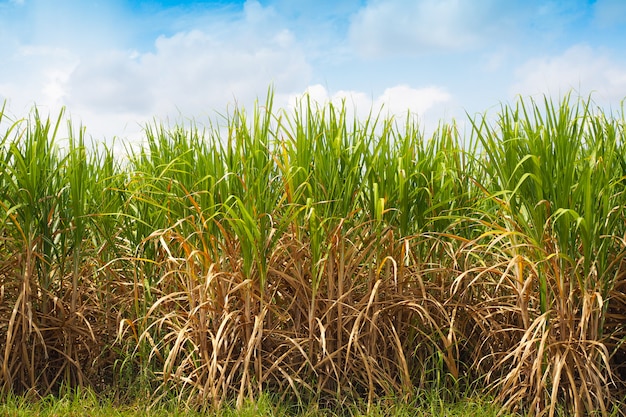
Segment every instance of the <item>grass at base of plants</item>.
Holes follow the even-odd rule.
[[[167,417],[196,417],[203,416],[226,417],[318,417],[326,416],[347,417],[432,417],[439,416],[462,417],[497,417],[500,407],[486,397],[476,396],[468,396],[453,402],[447,401],[437,392],[425,392],[417,395],[414,400],[408,401],[398,398],[382,399],[368,409],[366,404],[355,404],[345,405],[340,409],[325,409],[316,404],[295,407],[275,400],[270,395],[264,395],[255,402],[247,402],[238,410],[234,404],[224,407],[218,411],[200,412],[179,407],[173,402],[166,402],[158,404],[152,404],[143,399],[136,399],[120,403],[112,399],[107,399],[89,390],[84,390],[60,397],[50,396],[34,401],[25,396],[8,396],[0,402],[0,415],[6,416],[51,417],[63,416],[118,417],[162,416]],[[503,416],[516,416],[516,414],[499,414]]]

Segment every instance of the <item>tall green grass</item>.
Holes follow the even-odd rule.
[[[339,406],[363,401],[370,406],[387,397],[412,398],[417,390],[437,390],[449,402],[469,391],[490,392],[506,410],[555,415],[559,403],[574,415],[623,413],[624,380],[625,249],[624,192],[626,173],[623,114],[608,114],[593,107],[593,101],[565,97],[561,102],[524,100],[503,106],[494,124],[486,116],[473,118],[470,138],[461,137],[454,124],[443,124],[428,138],[410,117],[402,125],[373,113],[366,120],[349,119],[344,106],[318,105],[305,98],[293,111],[273,109],[272,94],[249,113],[239,108],[210,127],[147,125],[144,144],[119,161],[105,146],[86,144],[84,128],[69,127],[69,138],[57,137],[65,116],[43,119],[36,111],[22,121],[7,121],[3,109],[0,178],[1,237],[0,280],[0,386],[6,395],[32,391],[43,396],[83,386],[184,403],[196,409],[218,408],[233,401],[239,406],[268,394],[291,401]]]

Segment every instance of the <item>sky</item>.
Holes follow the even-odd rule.
[[[137,140],[147,123],[211,122],[239,106],[251,111],[255,101],[264,102],[269,87],[274,91],[274,107],[290,110],[305,93],[320,103],[344,103],[356,117],[367,117],[371,110],[400,118],[410,112],[428,132],[440,122],[466,119],[468,115],[497,111],[502,104],[514,103],[518,96],[559,99],[571,91],[576,97],[592,95],[595,104],[609,111],[618,111],[626,94],[626,1],[622,0],[291,0],[201,1],[145,0],[0,0],[0,105],[6,101],[6,113],[18,118],[27,116],[36,105],[41,114],[56,116],[61,108],[96,141]]]

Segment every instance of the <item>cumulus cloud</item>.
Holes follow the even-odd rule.
[[[306,83],[310,70],[303,54],[299,50],[289,32],[280,31],[265,39],[257,38],[227,40],[196,30],[158,38],[154,52],[139,54],[116,52],[94,57],[80,64],[69,81],[68,86],[72,107],[85,106],[121,112],[152,114],[165,114],[178,111],[190,116],[202,112],[221,111],[226,104],[235,100],[248,104],[254,100],[256,94],[264,93],[271,82],[283,89],[296,89]]]
[[[291,90],[305,84],[308,79],[310,71],[303,53],[299,51],[291,35],[287,32],[281,31],[266,39],[260,39],[251,35],[248,39],[239,39],[235,42],[220,40],[199,31],[188,33],[178,34],[170,38],[162,38],[158,40],[156,53],[143,56],[141,60],[157,99],[155,103],[157,113],[170,110],[174,104],[184,111],[222,107],[235,99],[248,105],[258,93],[263,93],[271,83],[282,89]]]
[[[71,110],[75,118],[87,126],[88,131],[99,139],[116,136],[137,137],[141,136],[141,125],[156,118],[163,120],[177,120],[181,117],[207,120],[235,105],[250,107],[257,98],[263,100],[269,86],[273,85],[277,91],[301,91],[309,82],[311,70],[301,46],[292,32],[277,24],[276,13],[271,7],[263,7],[256,1],[247,1],[241,11],[226,10],[226,15],[206,17],[194,16],[195,27],[168,35],[161,35],[145,50],[122,49],[117,45],[94,43],[94,48],[76,48],[61,42],[59,47],[45,46],[44,39],[36,39],[32,42],[16,41],[12,47],[0,46],[7,52],[4,56],[11,60],[11,64],[0,69],[0,99],[7,98],[19,101],[13,111],[20,112],[34,104],[55,109],[66,106]]]
[[[153,52],[116,52],[90,57],[82,62],[68,82],[69,101],[74,109],[99,109],[120,115],[125,113],[132,119],[153,117],[166,118],[182,115],[187,118],[201,118],[225,111],[229,103],[249,107],[257,97],[262,99],[270,84],[284,91],[296,91],[307,84],[311,69],[292,32],[272,25],[272,9],[265,9],[256,2],[247,2],[241,17],[237,20],[219,25],[177,33],[171,36],[161,36],[155,41]]]
[[[379,95],[375,97],[360,91],[341,90],[331,93],[321,84],[308,86],[304,93],[290,95],[288,102],[290,107],[295,107],[306,97],[321,106],[330,103],[336,106],[344,105],[349,119],[355,117],[360,120],[364,120],[371,114],[377,115],[380,110],[382,117],[392,117],[402,123],[409,112],[412,117],[417,116],[421,122],[427,119],[432,122],[433,117],[427,117],[429,113],[439,106],[451,102],[452,96],[443,88],[432,86],[420,88],[414,88],[407,85],[397,85],[386,89]],[[435,118],[442,116],[436,113]]]
[[[149,112],[152,108],[154,99],[149,80],[146,76],[146,70],[138,60],[133,59],[134,55],[118,51],[112,51],[84,59],[67,80],[66,85],[68,105],[73,108],[89,108],[101,113],[132,113],[139,114]]]
[[[14,49],[3,51],[4,64],[0,71],[0,100],[6,99],[18,106],[19,111],[28,111],[34,104],[38,103],[50,108],[54,111],[58,111],[63,104],[66,97],[65,85],[78,63],[78,58],[70,51],[64,48],[41,46],[18,46]],[[19,71],[12,71],[11,68],[19,68]]]
[[[352,43],[364,56],[377,56],[391,54],[413,55],[441,50],[457,50],[477,45],[487,36],[494,27],[493,21],[500,25],[506,24],[502,8],[493,0],[384,0],[376,0],[371,2],[357,13],[351,23],[349,34]]]
[[[410,111],[418,114],[422,114],[426,112],[436,104],[451,100],[450,94],[438,87],[412,88],[407,85],[399,85],[385,90],[381,96],[376,99],[374,107],[385,106],[391,114],[401,114]]]
[[[615,103],[626,97],[626,62],[613,59],[609,55],[585,45],[574,45],[559,55],[530,59],[514,72],[517,80],[510,89],[511,94],[533,95],[538,94],[548,94],[553,96],[562,96],[570,91],[574,91],[584,96],[591,93],[598,104],[614,102]]]

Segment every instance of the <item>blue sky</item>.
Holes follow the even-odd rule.
[[[167,122],[193,118],[200,123],[214,119],[237,103],[249,109],[273,84],[277,106],[289,108],[305,91],[320,102],[345,100],[362,117],[372,108],[400,117],[412,110],[428,131],[441,120],[464,119],[465,114],[497,110],[500,104],[513,102],[517,95],[539,97],[546,94],[556,99],[572,89],[585,96],[591,92],[597,105],[616,110],[626,95],[626,4],[625,0],[568,1],[504,0],[250,0],[244,1],[0,0],[0,101],[7,100],[9,113],[24,117],[34,105],[53,114],[64,105],[74,122],[82,122],[94,139],[137,138],[144,123],[157,119]]]

